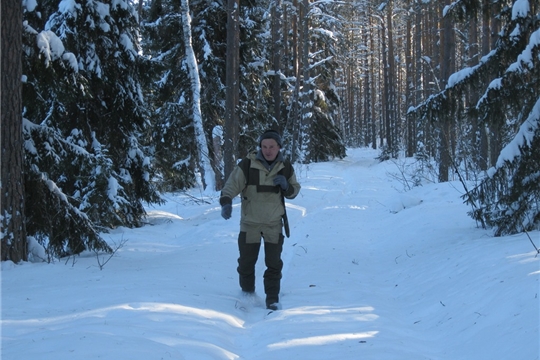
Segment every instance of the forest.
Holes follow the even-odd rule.
[[[470,206],[470,216],[483,228],[493,228],[496,236],[529,231],[540,227],[540,4],[533,0],[343,0],[149,0],[138,2],[131,0],[7,0],[2,2],[1,215],[1,260],[27,261],[28,238],[43,245],[51,258],[80,254],[83,250],[113,252],[101,234],[117,226],[136,227],[144,225],[145,205],[163,203],[161,194],[199,187],[207,195],[219,190],[239,159],[256,148],[258,135],[268,127],[279,131],[285,140],[283,151],[294,163],[307,164],[345,157],[347,148],[370,147],[379,151],[380,162],[414,157],[416,165],[402,168],[403,182],[410,188],[429,182],[459,181],[464,187],[463,201]]]

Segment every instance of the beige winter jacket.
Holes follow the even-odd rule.
[[[282,196],[288,199],[294,199],[298,194],[301,187],[296,178],[294,170],[291,165],[291,173],[288,178],[289,188],[283,192],[280,187],[274,185],[273,181],[275,177],[285,166],[281,152],[272,167],[268,169],[262,161],[257,158],[257,153],[252,153],[247,156],[250,161],[250,170],[246,177],[241,167],[236,166],[229,177],[221,193],[220,204],[232,203],[233,198],[241,193],[241,208],[240,231],[246,232],[247,243],[259,243],[262,236],[266,242],[277,243],[282,232],[282,221],[285,210]],[[263,157],[259,153],[259,158]]]

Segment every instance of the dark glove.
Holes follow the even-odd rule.
[[[232,214],[232,204],[224,204],[223,206],[222,204],[221,215],[225,220],[230,219]]]
[[[289,185],[288,181],[287,180],[284,175],[276,175],[276,176],[273,181],[274,185],[279,186],[280,186],[283,191],[285,191],[288,189]]]

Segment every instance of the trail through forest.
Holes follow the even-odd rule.
[[[233,218],[225,222],[220,215],[217,193],[201,200],[197,193],[166,195],[167,204],[149,209],[148,225],[137,229],[120,228],[105,236],[112,246],[119,246],[116,255],[100,268],[108,256],[89,254],[52,263],[2,263],[2,359],[63,359],[325,359],[539,359],[539,259],[525,234],[493,238],[490,231],[477,228],[461,198],[460,182],[427,184],[404,193],[395,163],[375,161],[376,151],[368,149],[349,149],[346,159],[295,167],[302,190],[297,198],[286,203],[292,231],[284,246],[281,310],[272,312],[265,308],[262,282],[263,258],[257,263],[257,297],[244,298],[239,291],[236,270],[239,199],[234,199]],[[529,234],[539,244],[540,232]]]

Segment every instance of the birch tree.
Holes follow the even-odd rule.
[[[187,66],[189,71],[192,93],[192,112],[197,148],[197,155],[198,157],[197,164],[200,174],[201,187],[205,189],[210,185],[215,191],[215,175],[211,166],[208,154],[208,145],[207,138],[205,134],[203,120],[200,105],[200,92],[201,88],[197,61],[193,49],[191,35],[191,19],[188,0],[182,0],[181,4],[183,31],[185,49]]]

